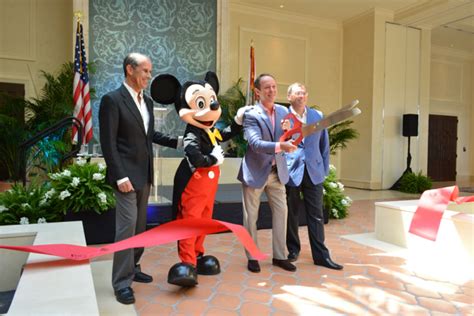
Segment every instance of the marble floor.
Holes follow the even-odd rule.
[[[154,277],[154,282],[150,284],[133,283],[137,301],[133,308],[138,315],[330,315],[474,315],[474,280],[473,271],[459,270],[455,262],[439,264],[435,259],[429,266],[417,264],[416,258],[406,256],[401,248],[383,243],[375,245],[350,237],[374,232],[374,202],[384,200],[418,199],[418,195],[406,194],[395,191],[370,191],[346,188],[345,193],[354,200],[347,218],[340,220],[332,220],[325,226],[326,243],[335,261],[344,265],[343,271],[335,271],[314,265],[311,258],[306,227],[300,227],[300,237],[302,241],[302,251],[296,264],[297,272],[288,272],[273,266],[270,257],[261,262],[262,273],[247,272],[243,247],[231,233],[211,235],[206,238],[207,253],[217,256],[222,264],[222,273],[216,276],[199,276],[199,284],[194,288],[184,289],[166,283],[168,269],[178,261],[175,243],[147,248],[141,261],[142,269]],[[271,253],[271,230],[259,230],[259,248],[266,253]],[[102,295],[113,301],[113,290],[104,288]]]

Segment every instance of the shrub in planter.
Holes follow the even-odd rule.
[[[348,209],[352,203],[351,199],[343,193],[344,189],[344,185],[336,179],[336,168],[332,165],[330,165],[330,170],[328,175],[323,183],[323,205],[324,209],[329,210],[329,214],[330,218],[342,219],[346,217],[348,213]]]
[[[104,213],[115,206],[115,198],[113,189],[105,180],[105,164],[90,163],[90,158],[87,160],[79,157],[76,162],[61,172],[49,174],[51,181],[51,185],[55,192],[54,196],[58,210],[64,214],[69,211],[76,213],[82,211],[95,212],[99,214]]]
[[[64,221],[82,221],[87,244],[96,244],[113,242],[115,234],[115,199],[113,188],[105,182],[105,176],[106,166],[102,163],[90,163],[90,159],[77,158],[76,162],[61,172],[53,173],[49,175],[51,181],[51,185],[55,192],[54,196],[58,210],[64,214]]]
[[[399,191],[407,193],[422,193],[426,190],[432,189],[432,181],[429,177],[422,175],[421,171],[417,174],[410,172],[405,173],[400,180],[400,184]]]
[[[12,188],[4,192],[0,193],[0,225],[19,224],[29,224],[53,222],[62,220],[62,214],[57,211],[53,197],[55,190],[49,187],[48,184],[40,185],[32,183],[27,186],[18,183],[13,185]]]

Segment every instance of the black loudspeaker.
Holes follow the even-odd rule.
[[[416,114],[404,114],[403,117],[403,136],[407,137],[412,136],[418,136],[418,115]]]

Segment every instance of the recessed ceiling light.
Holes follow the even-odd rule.
[[[284,5],[282,4],[279,5],[280,8],[284,8]]]

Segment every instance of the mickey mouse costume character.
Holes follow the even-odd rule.
[[[187,123],[183,140],[185,155],[175,174],[173,192],[173,218],[212,218],[214,200],[217,189],[220,170],[218,166],[224,162],[224,154],[219,142],[228,140],[239,133],[242,129],[241,123],[244,110],[240,110],[236,116],[233,123],[224,130],[220,131],[214,127],[221,114],[222,110],[217,99],[219,84],[217,76],[214,72],[207,72],[204,81],[188,81],[181,86],[177,78],[170,74],[161,74],[154,78],[151,85],[151,96],[157,102],[163,104],[170,104],[174,102],[176,110],[181,119]],[[210,255],[204,255],[205,250],[203,246],[205,236],[200,236],[178,241],[178,252],[181,262],[172,266],[168,274],[168,283],[185,287],[195,286],[198,282],[196,274],[207,275],[215,275],[220,273],[220,266],[217,258]]]

